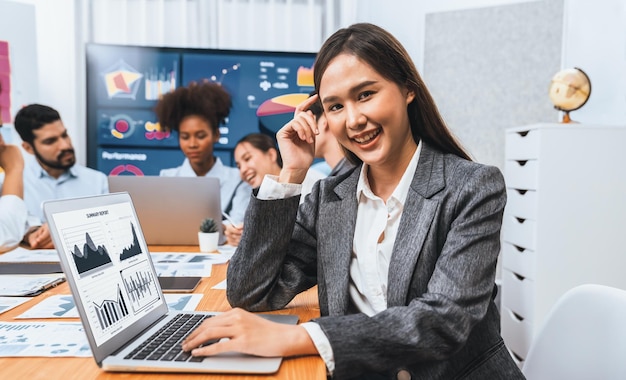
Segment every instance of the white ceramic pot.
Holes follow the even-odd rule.
[[[199,246],[201,252],[216,252],[218,244],[219,236],[219,232],[209,233],[202,232],[198,232],[198,236]]]

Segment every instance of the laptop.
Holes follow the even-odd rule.
[[[171,177],[149,176],[108,176],[109,192],[128,192],[131,196],[143,230],[146,241],[150,245],[198,245],[198,234],[200,222],[205,218],[212,218],[216,221],[221,221],[220,184],[218,178],[200,177]],[[218,223],[220,231],[220,242],[224,242],[222,224]]]
[[[230,352],[210,357],[198,358],[191,357],[180,349],[180,343],[188,332],[175,332],[169,326],[172,321],[176,321],[175,325],[182,328],[199,324],[202,320],[218,314],[214,312],[197,312],[169,311],[142,231],[142,225],[138,219],[130,195],[124,192],[96,196],[49,201],[44,203],[44,210],[55,246],[59,254],[61,266],[65,274],[96,363],[106,371],[129,372],[192,372],[213,373],[268,374],[276,372],[282,361],[281,357],[266,358]],[[147,339],[165,328],[167,338],[176,338],[171,348],[159,350],[155,353],[145,351],[155,345],[146,343]],[[297,324],[298,316],[261,314],[266,318],[280,323]]]

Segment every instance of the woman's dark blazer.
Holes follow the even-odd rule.
[[[335,366],[332,378],[395,378],[400,371],[414,379],[524,379],[501,340],[499,313],[494,303],[496,263],[500,247],[500,231],[506,196],[503,176],[497,168],[483,165],[440,152],[422,142],[421,155],[405,202],[389,268],[386,310],[372,316],[352,311],[349,298],[349,272],[357,210],[356,189],[361,166],[345,174],[319,181],[298,211],[299,197],[277,200],[260,200],[253,196],[246,214],[244,231],[241,242],[229,265],[227,295],[232,306],[254,311],[264,311],[283,308],[299,293],[317,284],[321,316],[316,321],[329,339],[334,354]]]

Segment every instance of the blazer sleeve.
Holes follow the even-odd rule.
[[[296,221],[300,195],[279,200],[261,200],[252,195],[245,215],[244,226],[255,226],[244,228],[240,243],[228,266],[227,275],[228,280],[227,297],[231,306],[243,308],[252,311],[264,311],[284,308],[298,293],[310,288],[316,284],[316,246],[313,226],[306,227]],[[294,234],[294,230],[300,231]]]

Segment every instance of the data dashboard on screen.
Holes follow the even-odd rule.
[[[232,151],[237,141],[248,133],[261,132],[273,135],[292,117],[295,106],[308,97],[313,88],[313,65],[316,53],[170,48],[93,44],[86,46],[87,80],[87,145],[88,165],[109,175],[157,175],[161,169],[179,166],[185,158],[180,150],[176,133],[163,131],[153,111],[158,100],[162,95],[179,87],[207,80],[221,84],[231,95],[233,104],[229,117],[220,128],[220,139],[213,149],[226,165],[233,166]]]

